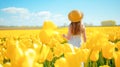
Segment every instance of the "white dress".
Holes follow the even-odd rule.
[[[72,35],[68,41],[68,43],[72,44],[74,46],[79,48],[81,45],[81,39],[80,35],[73,35],[73,37]]]
[[[71,36],[70,40],[67,42],[70,43],[72,46],[77,47],[79,48],[81,45],[81,40],[80,35],[73,35],[75,36]],[[84,62],[81,62],[80,64],[81,66],[79,67],[84,67]]]

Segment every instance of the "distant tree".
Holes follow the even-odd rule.
[[[102,21],[101,24],[103,26],[115,26],[116,25],[116,21],[112,20],[104,20],[106,21]]]

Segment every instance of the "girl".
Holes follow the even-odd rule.
[[[86,42],[86,36],[85,27],[82,23],[81,21],[83,17],[83,13],[77,10],[73,10],[68,14],[68,18],[71,22],[68,29],[68,34],[67,35],[63,34],[64,37],[68,39],[68,43],[69,43],[76,47],[80,47],[81,45],[80,46],[81,42],[81,37],[82,37],[84,42]]]

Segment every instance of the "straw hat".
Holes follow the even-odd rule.
[[[68,15],[68,19],[72,22],[76,22],[81,21],[81,20],[83,17],[83,13],[77,10],[72,10]]]

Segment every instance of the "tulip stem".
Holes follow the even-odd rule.
[[[109,65],[109,59],[106,59],[106,65]]]
[[[97,67],[97,65],[96,61],[93,61],[93,67]]]

